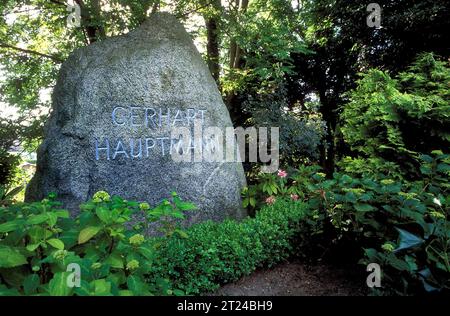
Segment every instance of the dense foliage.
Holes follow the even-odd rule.
[[[115,196],[111,197],[105,192],[97,192],[91,200],[81,205],[81,213],[74,218],[55,201],[53,196],[40,202],[19,204],[0,208],[0,295],[158,295],[171,295],[196,294],[214,290],[221,284],[237,279],[252,272],[258,267],[269,266],[289,257],[295,248],[295,241],[300,229],[300,222],[305,213],[303,204],[298,202],[280,201],[276,205],[263,208],[255,218],[249,218],[241,222],[229,220],[222,223],[206,222],[194,226],[185,231],[177,227],[175,219],[184,219],[183,213],[194,209],[191,203],[183,202],[174,192],[171,200],[166,200],[153,209],[146,203],[127,201]],[[68,279],[73,280],[72,272],[67,267],[77,263],[80,267],[81,282],[79,287],[68,287]],[[164,235],[160,237],[147,237],[148,228],[146,223],[157,222]],[[134,215],[140,218],[139,224],[126,228],[127,224]]]
[[[335,248],[345,251],[346,257],[341,259],[355,262],[359,259],[362,264],[379,263],[382,269],[382,288],[376,289],[377,293],[390,294],[415,294],[425,291],[450,291],[450,230],[450,203],[449,196],[450,156],[436,150],[432,156],[422,155],[420,169],[423,179],[416,181],[398,181],[380,173],[376,179],[369,176],[361,177],[352,177],[344,173],[335,173],[332,179],[326,179],[324,174],[319,172],[318,167],[303,167],[288,174],[284,171],[280,171],[278,176],[263,176],[260,183],[249,189],[255,192],[255,202],[258,196],[261,203],[275,203],[278,198],[289,197],[293,200],[301,200],[308,206],[311,216],[307,221],[309,228],[304,228],[306,238],[302,240],[303,247],[311,256],[311,250],[320,246],[329,251]]]
[[[287,200],[279,200],[276,204],[263,207],[254,218],[248,218],[240,222],[229,220],[219,223],[209,221],[194,226],[186,231],[187,238],[172,238],[162,245],[158,252],[162,260],[156,264],[156,272],[172,281],[174,286],[180,288],[186,293],[198,294],[216,289],[221,284],[237,280],[244,275],[247,275],[261,267],[269,267],[281,261],[289,258],[295,251],[301,231],[302,224],[301,220],[306,216],[307,211],[303,203]]]
[[[450,88],[450,69],[446,63],[436,60],[432,54],[424,54],[405,72],[401,72],[396,78],[392,78],[388,73],[375,69],[370,70],[358,82],[357,88],[349,93],[350,102],[343,107],[342,120],[342,133],[347,144],[358,154],[365,158],[379,158],[393,164],[394,168],[402,170],[404,175],[410,178],[420,176],[418,165],[420,153],[429,153],[434,149],[441,148],[447,152],[450,147]]]
[[[168,294],[167,281],[162,279],[156,279],[144,282],[151,269],[151,264],[155,255],[154,247],[144,235],[147,231],[147,224],[158,221],[159,227],[168,238],[176,234],[185,235],[171,219],[184,218],[183,212],[196,208],[190,203],[184,202],[173,192],[171,201],[165,200],[153,209],[146,203],[139,203],[124,200],[118,197],[110,197],[108,193],[100,191],[89,201],[80,206],[81,212],[76,218],[70,217],[68,211],[61,208],[60,204],[54,200],[54,194],[40,202],[16,204],[0,208],[0,291],[2,295],[12,294],[85,295],[143,295],[153,293],[163,293]],[[80,287],[68,287],[68,279],[72,273],[67,267],[77,263],[80,268]],[[133,215],[140,215],[141,223],[127,230],[125,225],[131,220]]]
[[[81,8],[80,25],[73,27],[67,24],[68,13],[66,1],[28,0],[4,0],[0,5],[0,294],[53,295],[100,295],[197,294],[213,290],[222,283],[233,281],[261,266],[269,266],[286,258],[299,248],[304,257],[322,259],[324,254],[337,253],[341,261],[366,264],[374,262],[382,266],[382,287],[374,294],[448,293],[450,285],[449,168],[450,129],[449,10],[446,1],[420,0],[380,0],[381,28],[367,26],[367,3],[355,0],[210,0],[151,0],[74,0]],[[74,49],[125,33],[141,24],[150,13],[169,10],[187,27],[217,83],[235,126],[280,126],[280,161],[285,168],[276,174],[259,174],[259,164],[245,163],[249,186],[242,191],[243,204],[253,217],[239,223],[231,220],[221,223],[205,222],[183,231],[177,224],[194,205],[182,201],[177,195],[155,207],[100,193],[81,206],[81,213],[72,218],[54,198],[30,204],[17,203],[27,175],[18,168],[22,158],[10,148],[33,152],[41,141],[50,106],[50,97],[60,65]],[[83,283],[80,288],[64,287],[69,262],[80,264]],[[147,237],[146,232],[159,230],[159,237]]]

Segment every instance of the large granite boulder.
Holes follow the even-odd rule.
[[[26,197],[28,201],[41,199],[50,192],[56,192],[66,208],[74,212],[78,212],[78,205],[92,196],[96,191],[103,190],[130,200],[146,201],[155,204],[168,197],[172,191],[176,191],[180,197],[196,204],[200,210],[189,214],[188,224],[206,219],[221,220],[227,217],[242,218],[245,214],[241,207],[240,192],[246,181],[241,162],[176,162],[170,155],[176,144],[171,138],[171,129],[175,126],[186,126],[192,130],[195,121],[202,123],[203,127],[216,126],[223,129],[232,125],[229,114],[212,77],[208,69],[184,28],[174,17],[166,13],[152,14],[139,28],[125,35],[110,38],[75,51],[62,66],[53,95],[53,109],[46,129],[44,141],[38,151],[37,172],[27,188]]]

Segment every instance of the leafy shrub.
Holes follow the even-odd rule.
[[[264,207],[257,213],[255,218],[248,218],[240,222],[229,220],[219,223],[209,221],[195,225],[186,231],[188,237],[184,238],[176,236],[167,240],[158,249],[158,259],[154,266],[154,277],[170,279],[173,288],[175,286],[188,294],[198,294],[214,290],[221,284],[236,280],[242,276],[249,274],[259,267],[270,266],[287,258],[293,253],[297,239],[301,230],[301,221],[306,215],[304,204],[284,199],[279,199],[276,203]]]
[[[325,133],[325,123],[321,118],[316,107],[310,102],[303,106],[298,106],[288,111],[289,105],[287,93],[284,88],[279,88],[275,91],[266,93],[258,93],[254,95],[249,94],[243,105],[245,111],[251,114],[251,125],[257,127],[280,126],[280,140],[280,158],[287,163],[291,163],[293,159],[297,162],[301,159],[318,159],[318,148]]]
[[[316,177],[317,176],[321,178],[325,177],[325,173],[319,173],[320,167],[316,166],[300,166],[298,170],[293,170],[288,172],[282,169],[278,170],[277,174],[265,173],[261,173],[255,176],[257,183],[243,188],[241,193],[242,197],[243,207],[252,210],[258,209],[267,204],[273,204],[277,199],[276,197],[288,198],[295,201],[304,196],[304,192],[300,189],[302,185],[306,185],[311,172],[313,171],[317,171]]]
[[[210,221],[195,225],[185,231],[178,228],[174,219],[184,219],[183,213],[194,208],[193,204],[182,201],[174,192],[171,200],[166,200],[154,208],[145,203],[124,200],[101,191],[96,193],[92,199],[80,206],[82,212],[75,218],[71,218],[66,210],[61,209],[54,195],[40,202],[16,204],[0,208],[0,295],[144,295],[157,294],[164,295],[197,294],[216,289],[222,283],[232,281],[265,265],[269,266],[286,258],[292,253],[304,211],[303,205],[297,202],[280,200],[276,203],[261,210],[256,217],[239,222],[228,220],[218,224]],[[81,287],[67,287],[67,278],[71,275],[67,270],[68,264],[78,264],[81,269]],[[164,233],[163,237],[144,237],[150,221],[162,223],[161,227]],[[136,214],[148,219],[127,229],[126,225]]]
[[[388,73],[374,69],[366,73],[358,82],[358,87],[349,93],[350,102],[344,106],[341,118],[343,122],[341,130],[345,140],[361,159],[381,158],[393,164],[402,170],[403,174],[409,178],[419,177],[418,167],[420,154],[429,152],[435,148],[441,148],[447,151],[450,146],[450,135],[448,129],[450,122],[449,90],[450,78],[450,69],[446,63],[436,60],[432,54],[422,54],[408,71],[399,74],[396,78],[392,78]],[[387,167],[380,164],[378,168]]]
[[[301,246],[310,255],[322,255],[313,252],[319,248],[340,254],[340,260],[359,261],[363,264],[374,262],[381,265],[383,274],[382,282],[383,288],[376,292],[384,294],[416,294],[424,291],[435,292],[450,292],[450,199],[449,195],[450,156],[436,150],[431,155],[421,155],[421,180],[411,181],[389,178],[383,173],[371,175],[373,170],[364,177],[352,176],[345,173],[335,173],[332,179],[327,179],[317,166],[304,166],[297,170],[287,173],[279,171],[279,175],[262,175],[258,184],[246,190],[252,191],[256,204],[271,203],[285,196],[303,201],[309,208],[303,221],[300,234]]]
[[[341,172],[349,175],[355,177],[367,177],[372,179],[381,180],[387,178],[397,180],[401,180],[404,178],[403,173],[399,166],[394,162],[387,161],[381,158],[377,157],[363,158],[359,157],[355,158],[346,156],[336,163],[337,169]]]
[[[133,214],[141,214],[150,221],[161,220],[167,237],[181,232],[168,218],[183,218],[183,212],[194,208],[193,204],[184,202],[173,192],[171,201],[165,200],[153,209],[147,204],[123,200],[119,197],[110,197],[108,193],[100,191],[89,201],[81,205],[82,212],[75,218],[70,218],[68,211],[61,209],[53,194],[43,201],[28,204],[22,203],[0,208],[0,295],[17,294],[33,295],[37,294],[52,295],[126,295],[171,294],[172,290],[168,288],[168,280],[154,279],[150,282],[144,281],[150,272],[155,254],[154,244],[144,237],[146,225],[136,225],[131,229],[126,229],[124,225],[131,220]],[[66,280],[72,274],[66,270],[69,264],[78,264],[81,272],[81,287],[69,287]]]
[[[302,195],[315,216],[315,220],[310,220],[310,224],[314,225],[313,234],[319,234],[326,247],[340,245],[340,249],[364,249],[364,257],[359,261],[364,264],[375,262],[381,265],[383,273],[382,288],[378,293],[412,294],[427,291],[450,291],[450,267],[449,263],[450,253],[450,199],[448,195],[449,189],[450,156],[435,150],[434,156],[422,155],[421,180],[412,182],[385,178],[380,174],[378,179],[368,178],[356,178],[340,173],[335,173],[333,179],[324,179],[313,169],[304,182],[300,184]],[[362,252],[355,251],[362,258]]]

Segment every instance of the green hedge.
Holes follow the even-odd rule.
[[[279,199],[275,204],[263,207],[257,214],[255,218],[249,218],[239,222],[229,220],[219,223],[208,221],[193,226],[187,230],[187,237],[174,236],[161,243],[158,249],[158,256],[153,268],[155,277],[162,277],[170,280],[173,288],[177,288],[188,294],[197,294],[215,290],[222,284],[234,281],[245,275],[248,275],[260,267],[269,267],[276,263],[288,258],[293,252],[296,240],[300,232],[301,220],[305,215],[305,205],[299,202]]]
[[[288,257],[294,249],[295,239],[300,233],[300,221],[304,215],[305,205],[299,202],[279,200],[273,205],[264,207],[255,218],[248,218],[240,222],[229,220],[219,223],[209,221],[194,225],[185,231],[179,229],[172,219],[184,219],[183,212],[192,210],[195,206],[181,200],[175,192],[171,197],[152,209],[148,204],[125,200],[116,196],[110,197],[107,192],[100,191],[90,200],[80,206],[81,212],[76,218],[72,218],[55,199],[55,195],[36,203],[19,203],[0,208],[0,295],[168,295],[199,294],[214,290],[223,283],[230,282],[250,273],[259,267],[272,265]],[[81,275],[80,286],[70,287],[66,281],[74,275],[67,268],[74,263],[79,266]],[[164,237],[144,237],[149,223],[157,221],[161,224]],[[142,223],[126,229],[126,225],[136,214],[146,218]]]

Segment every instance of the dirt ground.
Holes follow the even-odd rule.
[[[236,282],[225,285],[213,294],[219,296],[225,295],[236,296],[359,296],[367,294],[367,289],[365,285],[365,276],[351,268],[338,268],[324,264],[310,265],[297,261],[280,264],[271,269],[258,270],[251,275],[244,277]]]

